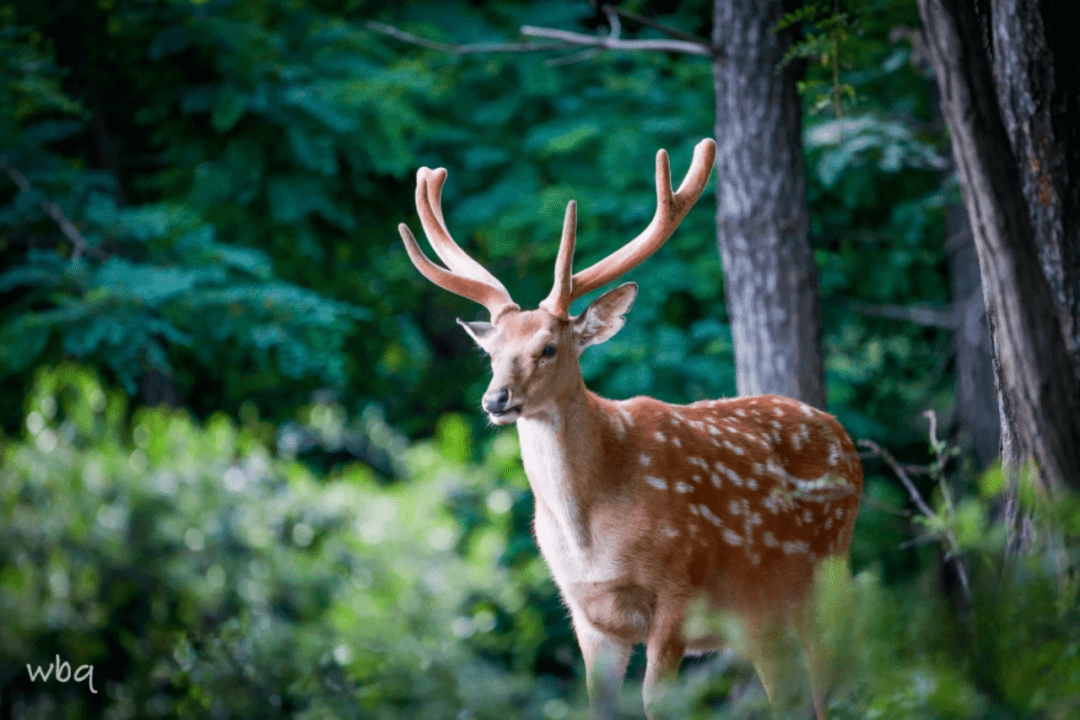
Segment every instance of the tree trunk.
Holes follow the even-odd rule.
[[[1065,8],[1072,4],[1019,0],[995,0],[991,17],[979,17],[983,26],[993,25],[988,51],[990,55],[1002,117],[1020,172],[1020,178],[1044,275],[1049,283],[1071,362],[1080,378],[1080,121],[1080,55],[1075,50],[1075,16]]]
[[[801,134],[801,102],[795,89],[796,70],[790,65],[776,72],[790,41],[790,31],[772,32],[783,12],[782,3],[757,0],[717,0],[714,5],[713,45],[723,51],[713,66],[715,92],[718,187],[717,231],[734,346],[737,388],[739,395],[774,393],[796,398],[821,408],[825,407],[817,270],[808,240],[808,219]]]
[[[1073,332],[1055,300],[1053,275],[1076,278],[1077,266],[1043,237],[1035,235],[1037,228],[1055,226],[1042,218],[1053,213],[1054,202],[1042,205],[1043,192],[1056,193],[1050,172],[1056,168],[1065,179],[1071,167],[1067,151],[1076,150],[1074,130],[1053,138],[1054,122],[1034,123],[1024,109],[1025,97],[1047,102],[1077,87],[1055,90],[1052,58],[1047,58],[1042,24],[1030,20],[1037,12],[1025,7],[1027,21],[1011,36],[999,37],[995,54],[1013,53],[1021,57],[1041,57],[1047,64],[1036,78],[1030,62],[996,61],[1002,77],[996,85],[989,57],[989,23],[983,24],[969,0],[919,0],[918,4],[941,93],[942,111],[952,135],[953,154],[978,253],[994,359],[995,382],[1001,407],[1003,463],[1012,471],[1032,459],[1037,479],[1047,491],[1080,484],[1080,374],[1066,341],[1066,331]],[[1033,125],[1016,137],[1047,137],[1046,150],[1011,144],[1006,126],[1010,119],[1019,126]],[[1059,116],[1060,109],[1048,108],[1058,123],[1072,119]],[[1037,179],[1031,184],[1024,180],[1029,171]],[[1063,150],[1061,160],[1053,156],[1053,149]],[[1070,200],[1063,195],[1059,207],[1063,209]],[[1066,226],[1059,208],[1056,222]]]

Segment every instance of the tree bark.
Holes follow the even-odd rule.
[[[993,351],[995,382],[1001,407],[1003,463],[1013,472],[1030,459],[1034,462],[1035,476],[1043,488],[1052,491],[1069,486],[1080,488],[1080,374],[1066,345],[1065,323],[1042,263],[1058,264],[1063,278],[1077,267],[1068,268],[1035,234],[1041,211],[1028,205],[1032,194],[1024,194],[1026,165],[1036,166],[1029,157],[1016,155],[1030,148],[1012,146],[1006,127],[1009,113],[1001,111],[1004,104],[1019,107],[1013,118],[1020,126],[1031,120],[1022,109],[1024,93],[1012,87],[1019,81],[1030,82],[1029,92],[1054,97],[1053,88],[1039,88],[1033,74],[1003,75],[997,84],[991,69],[989,34],[969,0],[918,0],[918,4],[941,95],[942,111],[952,135],[953,153],[979,259]],[[1024,47],[1026,52],[1043,42],[1040,29],[1030,23],[1016,36],[1000,38],[995,55]],[[1042,157],[1056,168],[1052,141]],[[1049,172],[1046,165],[1038,166],[1036,187],[1042,188],[1042,171]],[[1001,99],[997,96],[1000,88],[1007,90]]]
[[[801,133],[801,102],[795,89],[796,69],[790,65],[776,72],[790,41],[790,31],[773,32],[783,10],[781,3],[758,0],[717,0],[714,5],[713,46],[722,51],[712,66],[715,91],[718,189],[717,231],[734,346],[737,390],[740,395],[774,393],[796,398],[823,409],[825,403],[817,270],[808,239],[808,218]]]
[[[1075,50],[1075,16],[1066,10],[1066,4],[1028,0],[994,0],[990,17],[979,17],[982,26],[992,25],[992,38],[983,38],[990,56],[1002,117],[1019,168],[1021,184],[1032,224],[1042,270],[1049,283],[1071,362],[1080,378],[1080,121],[1080,55]]]

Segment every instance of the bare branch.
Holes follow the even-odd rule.
[[[605,3],[601,8],[609,17],[612,13],[637,23],[657,30],[673,38],[703,45],[708,46],[707,42],[691,33],[686,32],[644,16]]]
[[[614,40],[619,38],[621,33],[621,25],[618,13],[610,5],[606,5],[602,7],[602,9],[608,19],[611,30],[608,37]]]
[[[936,515],[922,497],[905,470],[890,453],[869,439],[859,439],[858,444],[869,449],[875,455],[879,456],[889,465],[893,472],[902,483],[918,509],[926,518],[931,519]],[[958,577],[962,586],[965,598],[970,605],[972,598],[971,584],[959,541],[954,532],[945,526],[941,531],[948,551],[947,556],[951,558],[956,567]],[[945,482],[941,480],[941,485],[946,494]],[[949,502],[950,515],[954,509]],[[936,417],[933,421],[936,430]]]
[[[410,44],[455,55],[483,53],[504,52],[511,53],[548,51],[566,49],[566,43],[491,43],[457,44],[444,43],[419,36],[386,24],[374,21],[368,21],[365,26],[371,30]]]
[[[890,453],[882,448],[873,441],[868,439],[859,439],[858,444],[869,449],[873,455],[880,457],[888,464],[896,476],[904,486],[912,500],[921,513],[927,517],[933,517],[935,513],[924,500],[905,470]]]
[[[524,26],[519,30],[524,36],[550,39],[557,42],[545,43],[485,43],[463,44],[446,43],[419,36],[381,22],[369,21],[365,24],[368,29],[410,44],[454,55],[502,52],[515,53],[565,50],[574,47],[585,47],[621,51],[646,51],[677,52],[709,57],[715,56],[717,52],[708,44],[690,35],[688,40],[625,40],[620,38],[621,26],[618,19],[621,10],[605,10],[611,24],[610,34],[605,37],[541,27]]]
[[[909,322],[928,327],[935,327],[949,330],[956,328],[956,319],[952,309],[924,304],[903,305],[895,304],[880,304],[852,301],[847,305],[857,312],[870,316]]]
[[[692,42],[675,40],[624,40],[616,38],[596,36],[549,28],[530,26],[523,26],[520,30],[523,35],[560,41],[566,45],[597,47],[610,50],[627,51],[646,51],[677,52],[708,57],[714,56],[714,50],[708,45],[699,41]]]
[[[101,258],[102,253],[91,247],[74,223],[65,215],[59,206],[42,196],[39,205],[54,220],[63,234],[72,242],[73,247],[72,260],[78,260],[85,251]],[[23,192],[30,193],[33,189],[29,181],[18,169],[11,165],[5,156],[0,155],[0,166],[19,188]]]

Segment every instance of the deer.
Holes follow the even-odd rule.
[[[815,717],[825,719],[821,664],[807,617],[816,568],[824,558],[847,555],[862,490],[862,469],[855,445],[835,417],[800,401],[775,395],[705,400],[682,406],[643,396],[622,400],[604,399],[585,388],[579,358],[584,349],[611,339],[623,326],[638,289],[631,281],[600,294],[580,315],[569,315],[571,302],[634,269],[664,245],[706,187],[715,157],[715,141],[706,138],[696,145],[689,170],[677,191],[672,188],[668,153],[658,150],[655,173],[657,208],[651,221],[638,236],[589,268],[572,272],[577,220],[576,201],[567,205],[550,294],[533,310],[521,310],[502,283],[462,249],[451,236],[441,211],[446,169],[419,168],[414,201],[426,238],[445,268],[426,257],[405,222],[397,226],[409,258],[420,274],[439,287],[485,307],[491,321],[457,321],[489,357],[493,377],[480,402],[489,421],[496,426],[516,423],[523,465],[535,501],[534,537],[569,613],[584,662],[591,717],[611,717],[633,646],[647,646],[642,693],[647,718],[656,718],[664,688],[677,672],[683,657],[723,649],[726,640],[715,632],[695,632],[687,625],[693,604],[703,599],[708,610],[726,613],[742,622],[751,660],[771,702],[781,677],[769,637],[781,627],[799,635],[806,661]]]

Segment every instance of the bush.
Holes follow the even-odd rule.
[[[269,718],[357,716],[377,718],[456,717],[538,717],[567,707],[552,699],[567,692],[551,683],[533,684],[530,667],[543,636],[541,615],[529,604],[552,589],[534,561],[525,561],[527,584],[500,565],[506,532],[488,529],[467,542],[446,503],[482,475],[485,486],[495,484],[492,471],[446,458],[434,443],[418,443],[404,454],[413,481],[386,488],[366,467],[350,467],[320,482],[297,461],[274,455],[261,440],[257,422],[241,428],[218,416],[201,428],[180,411],[139,410],[128,423],[122,397],[106,394],[91,374],[76,367],[40,372],[27,411],[25,440],[4,440],[0,537],[0,682],[7,690],[2,702],[22,718],[154,717]],[[30,681],[26,667],[52,664],[56,656],[73,667],[92,665],[94,694],[86,682]],[[511,504],[520,487],[499,490],[488,510],[508,533]]]
[[[122,396],[107,393],[88,370],[67,366],[39,373],[26,409],[24,438],[2,440],[3,468],[0,472],[0,709],[16,718],[295,718],[551,718],[583,716],[579,655],[548,573],[528,535],[532,509],[513,434],[501,431],[478,460],[467,421],[451,414],[439,420],[435,440],[409,445],[369,412],[360,424],[370,441],[392,451],[406,481],[388,483],[363,465],[336,469],[321,479],[293,457],[286,437],[271,448],[272,430],[250,415],[242,426],[217,416],[201,427],[179,410],[138,410],[130,418]],[[1021,554],[1007,555],[1003,527],[993,518],[1000,483],[992,473],[981,483],[982,493],[937,502],[936,515],[918,524],[929,551],[915,579],[887,585],[877,563],[852,576],[842,562],[822,567],[816,615],[832,665],[831,713],[834,718],[1071,718],[1080,710],[1080,575],[1077,571],[1080,512],[1076,498],[1024,497],[1035,538]],[[763,717],[769,712],[746,667],[725,655],[685,667],[671,702],[683,717]],[[318,404],[304,413],[305,430],[333,448],[347,420],[339,407]],[[28,669],[60,664],[81,681],[31,678]],[[625,685],[622,701],[632,717],[641,716],[639,684]],[[967,568],[971,591],[964,592],[952,571],[958,561]]]

